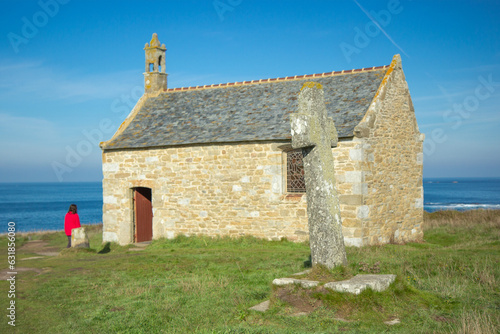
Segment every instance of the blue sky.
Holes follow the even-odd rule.
[[[370,1],[366,0],[324,1],[255,1],[247,0],[167,1],[124,1],[43,0],[39,1],[1,1],[0,42],[0,182],[101,181],[101,152],[96,143],[110,138],[143,92],[144,45],[155,31],[167,48],[166,61],[169,88],[306,74],[389,64],[394,54],[401,54],[406,77],[413,100],[420,131],[426,134],[424,177],[500,177],[500,20],[500,3],[496,1]]]

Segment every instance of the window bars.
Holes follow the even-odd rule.
[[[287,192],[292,193],[304,193],[306,192],[304,176],[304,171],[302,149],[287,152]]]

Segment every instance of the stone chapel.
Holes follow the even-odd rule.
[[[178,235],[239,236],[249,235],[261,238],[303,241],[308,239],[307,205],[301,151],[291,149],[290,114],[298,111],[297,99],[304,81],[314,81],[322,85],[328,116],[333,119],[338,133],[338,147],[332,148],[345,246],[358,246],[422,240],[423,200],[422,174],[424,135],[419,132],[411,98],[399,55],[394,56],[390,65],[339,71],[191,87],[168,88],[165,61],[166,48],[154,33],[151,41],[145,45],[145,93],[110,140],[100,144],[103,154],[103,241],[124,244],[162,238],[173,238]]]

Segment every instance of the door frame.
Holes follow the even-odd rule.
[[[151,241],[153,237],[153,215],[152,194],[153,192],[152,188],[146,187],[134,187],[130,190],[132,190],[132,207],[133,229],[133,242]],[[144,240],[138,241],[138,229],[139,231],[138,225],[142,225],[142,219],[138,219],[138,213],[136,201],[136,197],[139,193],[143,197],[149,202],[149,206],[151,210],[150,214],[151,220],[149,228],[150,228],[150,234],[151,236],[149,240]],[[145,228],[148,229],[148,227]]]

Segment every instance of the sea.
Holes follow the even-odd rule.
[[[424,192],[424,210],[430,212],[445,210],[457,210],[461,211],[475,209],[500,209],[500,178],[424,178],[423,182]]]
[[[0,233],[6,233],[9,222],[15,222],[16,232],[26,232],[64,229],[64,218],[71,204],[76,204],[81,224],[96,224],[102,222],[102,182],[83,182],[81,183],[0,183]]]
[[[15,222],[17,232],[26,232],[52,230],[62,230],[64,226],[64,217],[71,203],[77,204],[80,219],[82,224],[98,224],[102,222],[102,182],[87,182],[85,183],[0,183],[0,233],[7,233],[8,222]],[[442,210],[500,209],[500,178],[424,178],[423,182],[424,190],[424,210],[430,212]]]

